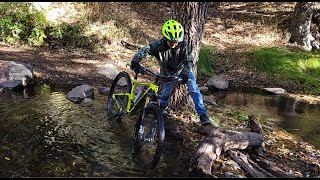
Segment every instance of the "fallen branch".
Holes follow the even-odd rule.
[[[274,175],[262,168],[255,162],[252,160],[250,159],[252,158],[248,158],[248,162],[251,164],[252,164],[253,167],[262,172],[269,177],[276,177]]]
[[[282,170],[276,166],[276,164],[265,159],[261,157],[259,157],[253,154],[250,154],[250,158],[255,161],[256,161],[258,165],[272,174],[277,177],[289,177],[289,175]]]
[[[133,50],[137,50],[141,48],[139,45],[137,45],[123,41],[122,39],[121,42],[121,43],[125,48]]]
[[[248,173],[253,177],[268,177],[262,172],[253,167],[251,163],[249,163],[248,157],[244,154],[238,151],[232,150],[230,150],[227,152],[230,157],[235,161]]]

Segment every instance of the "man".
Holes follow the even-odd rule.
[[[192,58],[191,53],[187,47],[187,43],[184,39],[184,29],[182,25],[178,22],[174,20],[167,20],[162,27],[162,32],[163,38],[152,42],[137,51],[133,58],[131,62],[131,69],[138,71],[141,69],[140,61],[148,55],[152,55],[157,59],[160,66],[160,73],[166,75],[177,75],[183,79],[182,84],[187,84],[188,91],[192,98],[195,106],[195,109],[200,118],[201,123],[203,126],[211,124],[211,121],[210,121],[203,103],[203,99],[195,80],[194,74],[192,70],[193,62]],[[170,82],[168,82],[163,84],[160,93],[162,97],[160,101],[160,108],[164,111],[169,104],[169,100],[175,84]]]

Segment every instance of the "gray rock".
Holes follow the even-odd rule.
[[[70,91],[68,93],[66,97],[69,100],[73,102],[80,102],[84,100],[86,98],[92,98],[94,94],[93,87],[90,85],[82,85],[74,88]]]
[[[10,80],[2,83],[0,83],[0,87],[6,89],[10,90],[14,90],[21,87],[22,85],[22,81],[20,80],[21,81],[17,80]]]
[[[115,66],[112,64],[104,64],[106,65],[99,66],[97,70],[99,74],[105,75],[106,77],[110,79],[114,79],[119,72],[119,71],[116,66]]]
[[[25,86],[30,85],[33,80],[34,76],[33,72],[33,68],[31,64],[23,63],[18,63],[11,61],[0,61],[0,86],[6,89],[16,89]]]
[[[263,88],[264,91],[274,94],[278,95],[282,94],[286,94],[286,90],[285,90],[282,88]]]
[[[81,103],[83,104],[81,105],[92,105],[93,103],[93,99],[89,98],[84,98],[86,99],[83,99]]]
[[[221,90],[224,90],[228,88],[229,84],[229,77],[226,75],[214,75],[214,76],[210,78],[207,82],[207,87],[214,88]]]
[[[22,80],[22,78],[28,77],[32,79],[33,79],[33,70],[31,65],[30,64],[26,64],[11,62],[9,66],[9,80]]]
[[[101,88],[100,87],[98,91],[100,94],[107,95],[108,95],[110,90],[110,88],[108,87],[102,87]]]
[[[209,88],[205,86],[201,86],[200,88],[199,86],[199,90],[202,92],[207,92]]]
[[[203,96],[203,101],[215,106],[218,106],[214,99],[210,96]]]

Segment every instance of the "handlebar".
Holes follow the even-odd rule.
[[[143,68],[145,72],[147,75],[155,77],[157,79],[159,79],[166,82],[170,81],[174,81],[179,83],[182,82],[182,78],[181,78],[178,76],[171,75],[169,76],[161,74],[157,74],[146,68],[142,67],[140,68]]]
[[[181,83],[183,79],[178,76],[172,75],[170,75],[166,76],[168,75],[157,74],[150,70],[141,66],[141,67],[142,68],[137,71],[135,71],[135,79],[137,79],[137,76],[139,73],[144,75],[145,74],[153,77],[157,80],[160,80],[166,82],[174,82]],[[130,66],[132,65],[128,64],[126,64]]]
[[[178,77],[180,76],[171,75],[167,75],[157,74],[146,68],[142,67],[141,66],[142,71],[146,73],[145,74],[156,78],[156,79],[167,82],[175,82],[179,83],[182,82],[182,78]]]

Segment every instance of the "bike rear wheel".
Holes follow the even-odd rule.
[[[159,109],[156,106],[149,104],[143,111],[138,120],[135,127],[133,134],[133,145],[134,155],[138,155],[140,162],[152,168],[156,167],[161,157],[161,154],[163,149],[165,134],[164,124],[163,117],[160,113]]]
[[[107,100],[106,109],[109,120],[114,121],[121,121],[121,119],[126,112],[126,108],[128,101],[129,97],[125,95],[118,95],[113,98],[113,94],[124,93],[130,93],[132,88],[131,79],[128,73],[124,71],[121,71],[115,78],[112,83]]]

